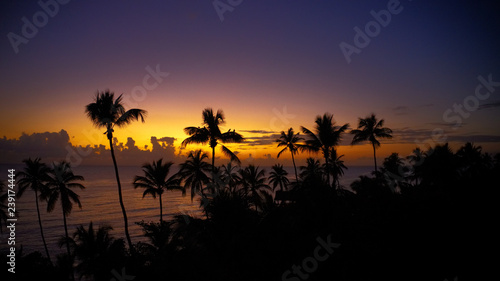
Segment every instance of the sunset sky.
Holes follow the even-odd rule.
[[[188,136],[182,131],[185,126],[201,126],[201,111],[207,107],[224,110],[227,122],[222,129],[235,129],[247,138],[247,143],[229,146],[244,160],[250,156],[276,162],[277,149],[273,143],[280,131],[293,127],[298,132],[301,126],[312,129],[316,115],[332,113],[338,125],[348,123],[355,129],[358,118],[374,113],[394,130],[394,139],[382,142],[379,161],[392,152],[398,152],[404,156],[417,146],[425,148],[433,137],[441,143],[449,141],[457,148],[469,140],[491,153],[500,152],[500,22],[498,5],[471,1],[293,1],[208,0],[174,1],[73,1],[20,1],[8,0],[1,3],[0,50],[0,138],[0,151],[22,155],[27,145],[13,145],[24,134],[67,132],[72,146],[107,145],[103,129],[95,129],[85,114],[85,105],[92,102],[97,91],[110,90],[125,97],[127,108],[137,107],[149,111],[145,123],[137,122],[114,131],[119,143],[125,144],[130,136],[139,149],[152,148],[151,137],[164,138],[179,153],[179,143]],[[350,146],[351,135],[346,134],[339,150],[349,165],[372,165],[372,151],[369,145]],[[341,48],[343,43],[357,50],[346,57]],[[302,165],[306,154],[299,156]],[[283,154],[284,162],[290,155]]]

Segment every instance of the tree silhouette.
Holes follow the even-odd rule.
[[[175,175],[168,177],[169,172],[173,162],[162,163],[163,159],[159,159],[151,164],[147,163],[142,166],[142,169],[144,173],[144,176],[135,176],[133,184],[135,189],[136,188],[140,187],[145,189],[143,193],[143,198],[149,194],[155,199],[157,195],[159,196],[160,210],[160,222],[163,221],[162,216],[162,195],[165,190],[182,190],[185,195],[185,189],[179,185],[180,180],[179,180],[177,175]]]
[[[323,169],[320,164],[319,160],[310,157],[306,159],[306,166],[300,166],[299,168],[301,172],[300,173],[300,177],[302,181],[308,183],[312,183],[311,186],[315,183],[319,183],[322,179]]]
[[[187,127],[183,130],[191,137],[186,138],[182,143],[183,147],[193,143],[200,144],[204,144],[208,143],[212,150],[212,173],[215,173],[215,148],[220,143],[222,152],[233,161],[240,163],[239,158],[232,151],[221,143],[240,143],[244,141],[243,136],[233,130],[229,130],[226,132],[222,133],[219,126],[225,124],[225,118],[222,110],[218,110],[215,116],[211,108],[205,108],[202,113],[204,127]]]
[[[273,190],[274,191],[278,186],[280,187],[280,191],[284,191],[285,187],[289,184],[289,181],[287,177],[288,173],[287,171],[283,169],[283,165],[277,164],[275,164],[272,168],[269,178],[269,183],[272,184]]]
[[[300,147],[303,150],[315,153],[321,151],[325,160],[327,170],[325,170],[327,185],[330,185],[330,170],[329,160],[333,150],[340,142],[342,134],[348,129],[349,125],[347,123],[342,126],[335,126],[335,122],[333,120],[333,114],[326,113],[322,116],[317,116],[315,122],[316,124],[313,132],[305,127],[301,127],[303,133],[307,135],[308,139],[306,140],[305,145]]]
[[[59,163],[54,163],[52,168],[48,171],[48,180],[46,184],[48,189],[42,194],[42,198],[47,200],[47,209],[48,213],[53,211],[58,200],[60,199],[62,209],[65,234],[65,241],[70,242],[68,231],[66,218],[71,212],[73,207],[73,203],[77,204],[80,209],[82,207],[79,195],[72,190],[72,188],[86,189],[83,185],[76,181],[84,181],[83,177],[79,175],[74,175],[69,163],[63,161]],[[70,247],[68,242],[66,244],[68,257],[71,257]],[[74,280],[73,272],[72,274],[73,280]]]
[[[113,138],[114,126],[123,127],[140,118],[143,123],[144,121],[144,116],[148,113],[144,110],[140,109],[130,109],[126,111],[122,103],[122,94],[114,101],[114,93],[108,91],[96,93],[95,101],[86,106],[86,113],[96,127],[101,128],[106,128],[107,137],[109,141],[111,154],[114,166],[118,189],[119,200],[124,220],[124,226],[126,238],[129,246],[130,251],[133,251],[133,247],[128,228],[128,219],[123,201],[122,192],[118,169],[113,146]]]
[[[384,127],[384,118],[378,121],[375,114],[370,114],[372,115],[365,118],[359,118],[358,126],[357,129],[351,130],[351,134],[355,136],[354,137],[351,144],[356,144],[364,141],[368,141],[372,144],[373,150],[374,162],[375,172],[377,172],[376,151],[376,147],[380,147],[380,143],[377,138],[392,138],[392,130],[388,128]]]
[[[191,200],[193,200],[195,193],[200,191],[203,196],[203,186],[209,182],[209,178],[206,173],[210,173],[212,166],[203,160],[209,157],[201,150],[197,150],[193,152],[190,152],[185,162],[180,165],[180,169],[178,173],[180,178],[184,182],[184,186],[191,189]]]
[[[418,147],[413,150],[411,155],[407,156],[407,158],[410,164],[410,173],[408,177],[412,183],[413,181],[415,185],[419,185],[419,181],[422,177],[422,165],[424,161],[426,156],[427,156],[425,152],[423,151]]]
[[[289,150],[290,151],[294,168],[296,181],[298,181],[298,175],[296,166],[294,158],[294,154],[296,154],[301,145],[297,143],[304,139],[298,135],[300,135],[300,133],[294,133],[293,128],[289,128],[287,132],[282,131],[280,137],[275,141],[279,144],[276,145],[279,147],[286,146],[278,153],[277,158],[279,158],[282,153],[287,150]]]
[[[329,162],[330,167],[326,170],[326,162],[325,165],[325,171],[330,171],[331,174],[333,178],[333,182],[337,184],[335,185],[340,188],[340,177],[344,175],[344,170],[349,169],[344,165],[344,161],[341,158],[345,155],[338,155],[337,151],[336,149],[332,149]]]
[[[18,179],[17,184],[18,188],[17,197],[21,197],[26,189],[29,188],[34,191],[37,214],[38,220],[41,236],[44,246],[45,251],[50,263],[52,263],[49,253],[43,230],[40,212],[39,207],[39,199],[40,201],[39,193],[42,194],[46,191],[47,187],[46,187],[45,183],[48,179],[48,173],[50,169],[46,164],[42,163],[40,158],[36,158],[33,160],[30,158],[23,160],[25,166],[24,170],[17,173],[16,178]]]
[[[86,277],[92,280],[110,280],[110,271],[122,263],[121,261],[125,253],[124,241],[121,239],[115,239],[108,233],[112,230],[112,226],[100,226],[96,231],[91,220],[87,229],[82,225],[78,226],[72,237],[67,241],[63,242],[69,245],[73,248],[74,254],[78,261],[76,269],[80,274],[80,279]]]
[[[226,165],[222,165],[221,168],[221,180],[226,184],[227,184],[231,192],[237,191],[236,190],[237,185],[241,180],[241,179],[238,172],[241,168],[238,166],[234,166],[233,167],[232,162],[228,162]]]
[[[250,165],[241,170],[240,171],[241,182],[240,182],[243,189],[246,195],[250,196],[253,200],[255,205],[256,210],[260,203],[262,198],[260,193],[264,194],[266,189],[270,189],[269,185],[266,184],[265,170],[251,164]]]

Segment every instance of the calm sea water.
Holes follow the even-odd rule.
[[[67,217],[68,229],[71,235],[80,224],[87,226],[91,220],[95,226],[102,225],[108,225],[113,226],[112,235],[117,238],[124,237],[123,219],[118,199],[117,187],[113,166],[79,166],[73,168],[75,174],[81,175],[86,179],[83,183],[86,189],[75,191],[80,195],[81,209],[75,204],[71,214]],[[143,189],[134,189],[132,183],[134,175],[142,175],[141,167],[131,167],[125,166],[119,168],[124,203],[127,213],[131,238],[134,243],[145,240],[141,228],[134,223],[143,220],[147,222],[159,220],[159,199],[154,199],[150,196],[142,198]],[[40,234],[36,210],[34,194],[31,190],[26,190],[22,197],[16,200],[16,209],[18,213],[16,227],[16,246],[22,246],[25,252],[39,251],[44,253],[43,243]],[[52,255],[65,251],[58,246],[58,241],[64,234],[62,211],[59,202],[54,210],[50,213],[46,212],[47,203],[41,202],[39,204],[45,237]],[[186,213],[195,216],[201,216],[199,209],[199,202],[196,197],[192,203],[188,191],[186,196],[182,196],[181,191],[168,191],[163,196],[163,220],[171,220],[175,214]],[[357,166],[348,168],[340,183],[346,187],[361,174],[370,174],[372,167]],[[0,180],[6,181],[8,174],[7,170],[13,168],[19,171],[23,170],[23,165],[0,165]],[[4,228],[4,232],[0,234],[0,248],[5,249],[7,245],[7,233]],[[293,167],[286,167],[290,175],[293,176]],[[265,168],[267,176],[270,168]]]

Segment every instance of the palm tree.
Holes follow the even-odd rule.
[[[323,173],[323,169],[320,164],[319,160],[310,157],[306,159],[306,166],[300,166],[299,169],[301,170],[300,175],[302,181],[315,183],[321,180],[322,175]]]
[[[356,144],[365,141],[369,141],[372,145],[374,154],[374,160],[375,172],[377,173],[376,148],[380,146],[380,143],[377,138],[385,138],[392,139],[392,131],[390,128],[384,127],[384,118],[378,121],[375,114],[370,114],[372,115],[365,118],[359,118],[358,128],[351,131],[354,137],[351,144]]]
[[[298,133],[294,134],[293,128],[289,128],[286,134],[283,130],[280,137],[275,141],[278,143],[277,147],[286,146],[278,153],[277,158],[285,151],[288,150],[290,151],[294,168],[296,181],[298,181],[298,175],[294,158],[294,154],[296,154],[301,145],[297,143],[302,140],[304,139],[298,135],[300,135],[300,133]]]
[[[233,167],[232,162],[228,162],[226,165],[222,165],[221,168],[221,180],[226,184],[227,184],[231,192],[235,191],[237,183],[240,182],[241,178],[239,177],[238,172],[240,170],[239,166],[234,166]]]
[[[98,92],[93,103],[88,104],[86,107],[86,113],[96,127],[101,128],[106,128],[106,132],[110,145],[110,150],[114,166],[118,189],[119,200],[124,220],[126,238],[131,251],[133,251],[133,247],[128,229],[128,221],[124,204],[123,202],[121,186],[116,160],[113,147],[113,134],[115,126],[122,127],[140,118],[143,123],[144,121],[144,116],[148,113],[144,110],[140,109],[130,109],[126,111],[122,103],[122,94],[114,101],[114,94],[108,90],[104,92]]]
[[[260,193],[264,193],[263,189],[270,189],[269,185],[266,184],[265,170],[251,164],[244,169],[240,170],[241,184],[246,195],[250,193],[252,198],[253,198],[256,210],[261,201],[262,198]]]
[[[215,174],[215,147],[220,143],[240,143],[244,141],[243,136],[233,130],[229,130],[226,132],[222,133],[219,126],[225,124],[225,118],[222,110],[218,110],[215,116],[211,108],[205,108],[202,113],[204,127],[188,127],[184,128],[185,133],[191,137],[186,138],[182,143],[183,147],[193,143],[200,144],[204,144],[208,143],[212,150],[212,173]],[[222,152],[233,161],[240,163],[239,158],[232,151],[222,144],[221,145]]]
[[[47,257],[50,263],[52,263],[49,253],[43,230],[40,212],[39,207],[39,192],[42,193],[46,192],[47,187],[46,187],[45,183],[48,179],[48,173],[50,169],[45,163],[42,163],[40,158],[36,158],[33,160],[30,158],[23,160],[25,166],[24,170],[17,173],[16,175],[18,188],[17,197],[21,197],[26,189],[29,188],[34,191],[36,207],[39,225],[41,236],[44,246]]]
[[[135,189],[136,188],[140,187],[145,189],[143,193],[143,198],[149,194],[155,199],[157,195],[159,196],[160,210],[160,223],[162,220],[162,195],[164,192],[164,190],[182,190],[184,195],[186,190],[179,185],[179,180],[176,175],[168,177],[169,172],[173,162],[162,163],[163,159],[159,159],[159,160],[151,164],[147,163],[142,166],[144,176],[135,176],[133,184]]]
[[[203,185],[209,183],[209,178],[206,173],[209,173],[211,170],[211,165],[204,161],[205,158],[208,158],[208,155],[201,150],[197,150],[194,152],[190,152],[185,162],[180,165],[180,170],[178,173],[181,180],[184,181],[185,187],[191,188],[191,200],[193,200],[195,193],[200,191],[203,196]]]
[[[325,171],[327,184],[329,187],[330,183],[329,159],[333,149],[340,143],[342,134],[348,129],[349,125],[348,123],[341,126],[335,126],[335,121],[333,121],[333,114],[326,113],[322,116],[317,116],[315,122],[315,133],[305,127],[301,127],[303,133],[307,135],[309,139],[307,139],[305,145],[300,147],[303,150],[315,153],[321,151],[325,160],[327,170]]]
[[[289,183],[289,181],[287,177],[288,173],[283,167],[283,165],[278,164],[274,164],[276,165],[272,166],[272,170],[268,179],[269,179],[269,183],[272,184],[273,190],[274,191],[275,190],[277,186],[279,186],[281,191],[283,191],[285,186],[286,187]]]
[[[426,156],[427,156],[425,152],[423,151],[418,147],[412,151],[412,154],[406,157],[410,164],[409,169],[410,167],[410,173],[409,178],[410,180],[415,182],[415,186],[419,184],[419,180],[422,176],[422,164],[424,163]]]
[[[329,165],[330,165],[329,169],[328,169],[332,175],[333,179],[333,180],[336,184],[337,187],[340,187],[340,177],[344,175],[344,170],[349,169],[344,165],[344,161],[340,159],[345,155],[342,155],[338,156],[337,150],[333,149],[331,154],[330,155]]]
[[[75,269],[80,273],[80,277],[87,277],[92,280],[105,280],[109,279],[109,272],[114,268],[118,268],[124,255],[125,249],[123,239],[116,239],[108,233],[112,230],[112,226],[100,226],[96,231],[91,220],[87,229],[82,225],[78,226],[72,237],[69,241],[63,241],[65,244],[68,243],[74,248],[74,252],[79,262]]]
[[[62,209],[66,243],[68,257],[71,257],[69,242],[70,240],[67,227],[67,222],[66,218],[71,212],[73,207],[73,203],[76,203],[81,210],[80,196],[71,189],[74,188],[86,189],[83,185],[76,181],[84,181],[83,177],[79,175],[75,175],[71,169],[70,164],[64,161],[58,163],[54,163],[52,169],[50,169],[48,173],[47,190],[42,194],[42,198],[47,200],[47,211],[52,213],[58,200],[60,199]]]

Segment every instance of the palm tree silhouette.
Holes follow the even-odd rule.
[[[140,187],[145,189],[143,193],[143,198],[149,194],[155,199],[157,195],[159,196],[160,210],[160,222],[163,221],[162,216],[162,195],[165,190],[182,190],[185,195],[185,189],[179,185],[180,180],[179,180],[177,175],[175,175],[168,177],[169,172],[173,162],[162,163],[163,159],[159,159],[151,164],[147,163],[142,166],[144,176],[135,176],[133,184],[135,189],[136,188]]]
[[[71,257],[69,242],[70,241],[68,231],[66,218],[71,212],[73,207],[73,203],[77,204],[80,209],[82,207],[79,195],[72,190],[72,188],[76,188],[85,189],[85,186],[76,181],[84,181],[83,177],[79,175],[75,175],[71,169],[70,164],[64,161],[58,163],[54,163],[52,169],[50,169],[48,173],[47,190],[42,194],[42,198],[47,200],[47,211],[52,213],[58,200],[60,199],[62,209],[66,243],[68,257]]]
[[[80,273],[80,279],[86,277],[92,280],[109,280],[109,272],[114,268],[114,264],[119,263],[123,256],[125,251],[124,242],[122,239],[115,239],[109,233],[112,229],[112,227],[107,225],[101,226],[95,231],[92,220],[87,229],[82,225],[78,226],[71,239],[65,242],[73,247],[75,256],[79,262],[75,269]]]
[[[263,193],[265,189],[270,189],[269,185],[266,184],[265,170],[251,164],[249,166],[241,170],[240,169],[241,184],[246,195],[250,195],[254,202],[256,210],[259,205],[260,205],[262,197],[261,198],[261,193]]]
[[[419,179],[421,179],[422,175],[422,165],[425,160],[426,155],[427,156],[425,152],[423,151],[418,147],[412,151],[412,154],[406,157],[410,164],[410,173],[409,177],[410,181],[413,181],[415,185],[419,185]]]
[[[184,182],[184,186],[191,189],[191,200],[193,200],[195,193],[200,191],[203,196],[203,185],[209,183],[209,178],[206,173],[210,173],[211,169],[211,165],[204,161],[204,159],[208,158],[208,155],[201,150],[197,150],[193,152],[190,152],[185,162],[180,165],[180,171],[178,172],[180,179]]]
[[[48,173],[50,169],[45,163],[42,163],[40,158],[36,158],[33,160],[30,158],[23,160],[25,166],[24,170],[17,173],[16,175],[18,188],[17,197],[21,197],[26,189],[29,188],[34,191],[35,195],[35,200],[38,220],[41,236],[46,254],[49,261],[52,264],[44,234],[42,224],[40,212],[39,207],[39,192],[42,193],[46,192],[47,187],[46,187],[45,183],[48,179]]]
[[[280,137],[275,141],[278,143],[277,147],[279,147],[286,146],[278,153],[277,158],[279,158],[282,153],[287,150],[289,150],[291,154],[294,168],[296,181],[298,181],[298,175],[296,166],[294,158],[294,154],[296,154],[301,145],[297,143],[302,140],[304,139],[298,135],[300,135],[300,133],[294,133],[293,128],[289,128],[287,132],[282,131]]]
[[[126,237],[130,250],[133,251],[133,247],[128,228],[128,221],[124,204],[123,202],[121,186],[116,160],[113,147],[113,134],[115,126],[122,127],[140,118],[143,123],[144,121],[144,116],[148,113],[144,110],[140,109],[130,109],[126,111],[122,103],[122,94],[114,101],[114,94],[108,90],[100,93],[98,92],[93,103],[88,104],[86,107],[86,113],[96,127],[101,128],[106,128],[106,132],[110,145],[110,150],[114,166],[118,189],[119,200],[124,220],[125,232]]]
[[[239,166],[234,166],[233,167],[232,162],[228,162],[226,165],[222,165],[221,168],[221,179],[224,183],[228,185],[230,191],[232,192],[236,191],[236,187],[238,183],[241,179],[239,176],[238,171],[240,170]]]
[[[215,174],[215,148],[220,142],[222,152],[233,161],[240,163],[239,158],[232,151],[221,143],[240,143],[244,141],[243,136],[233,130],[229,130],[226,132],[222,133],[219,126],[225,124],[225,118],[222,110],[218,110],[215,116],[211,108],[205,108],[202,113],[204,127],[189,127],[183,128],[186,134],[191,135],[182,142],[183,147],[193,143],[200,144],[204,144],[208,143],[212,150],[212,173]]]
[[[301,180],[305,182],[317,182],[322,179],[321,178],[323,173],[323,169],[320,164],[319,160],[310,157],[306,159],[306,166],[300,166],[299,169],[301,170],[300,175]]]
[[[280,191],[284,191],[284,189],[289,183],[289,181],[287,177],[288,173],[283,167],[283,165],[279,164],[274,164],[276,165],[272,166],[272,170],[268,179],[269,179],[269,183],[272,184],[273,190],[274,191],[278,185],[280,187]]]
[[[315,122],[315,133],[305,127],[301,127],[303,133],[307,135],[309,139],[307,139],[305,145],[299,147],[303,150],[315,153],[321,151],[325,160],[327,170],[325,171],[327,184],[330,187],[330,169],[329,160],[333,149],[339,144],[342,134],[348,129],[349,125],[348,122],[342,126],[335,126],[335,122],[333,120],[333,114],[326,113],[322,116],[317,116]]]
[[[328,169],[332,175],[333,179],[333,182],[337,184],[335,185],[340,188],[340,177],[344,175],[344,170],[349,169],[344,165],[344,161],[340,159],[345,155],[342,155],[339,156],[336,149],[332,149],[332,153],[330,155],[329,165],[330,165],[329,169]],[[327,170],[326,167],[325,165],[325,170]]]
[[[385,138],[392,139],[392,130],[384,126],[384,118],[378,121],[375,114],[370,114],[372,115],[365,118],[359,118],[358,126],[357,129],[351,130],[351,132],[354,136],[351,144],[356,144],[364,141],[368,141],[372,144],[374,156],[374,162],[375,172],[377,172],[376,151],[376,147],[380,147],[380,143],[377,138]]]

